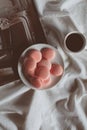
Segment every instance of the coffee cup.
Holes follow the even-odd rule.
[[[77,31],[73,31],[69,33],[65,36],[64,41],[64,50],[68,52],[75,53],[81,52],[85,47],[86,45],[86,38],[85,37],[81,32]]]

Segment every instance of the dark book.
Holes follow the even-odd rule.
[[[18,8],[20,3],[20,7],[18,11],[14,14],[10,16],[8,15],[7,17],[1,18],[0,19],[0,69],[11,68],[12,68],[13,72],[13,76],[14,78],[12,79],[19,79],[18,71],[17,70],[18,60],[22,52],[28,47],[33,44],[42,43],[47,43],[42,26],[41,25],[37,11],[34,4],[31,0],[31,2],[25,1],[28,3],[24,5],[23,6],[23,1],[15,1],[17,2],[16,5],[18,4],[18,6],[17,6]],[[12,76],[10,76],[9,80],[10,81],[12,80],[10,79]],[[27,4],[27,8],[26,6]],[[13,3],[14,5],[14,2]],[[7,80],[6,81],[7,83]]]

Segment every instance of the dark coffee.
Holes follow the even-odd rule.
[[[69,50],[73,52],[77,52],[83,49],[84,45],[84,41],[85,43],[83,35],[78,33],[73,33],[69,35],[66,39],[66,45]]]

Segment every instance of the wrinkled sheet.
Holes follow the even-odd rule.
[[[30,89],[23,84],[20,80],[16,80],[15,82],[11,82],[4,85],[0,86],[0,130],[87,130],[87,51],[86,49],[80,53],[76,54],[71,54],[67,53],[62,49],[60,44],[59,35],[61,36],[66,29],[67,32],[68,26],[74,26],[87,37],[87,1],[85,0],[34,0],[36,7],[38,11],[39,17],[45,33],[47,39],[50,44],[56,47],[62,56],[63,57],[65,73],[60,83],[56,86],[55,87],[48,90],[39,91],[35,91]]]

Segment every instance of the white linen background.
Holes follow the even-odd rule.
[[[46,34],[47,39],[51,45],[56,46],[57,46],[58,50],[62,56],[63,58],[65,69],[65,73],[63,78],[59,84],[53,88],[49,90],[43,91],[38,91],[30,90],[19,80],[15,82],[1,86],[0,87],[0,130],[87,130],[87,76],[87,51],[86,49],[82,52],[78,54],[69,54],[64,52],[61,48],[61,46],[59,42],[59,30],[62,31],[67,29],[69,25],[71,25],[69,17],[70,18],[71,18],[74,24],[80,32],[84,33],[84,34],[87,38],[87,1],[85,0],[43,0],[45,1],[39,0],[35,0],[35,2],[41,22],[44,30]],[[58,23],[60,23],[61,27]],[[61,23],[62,20],[62,24]]]

